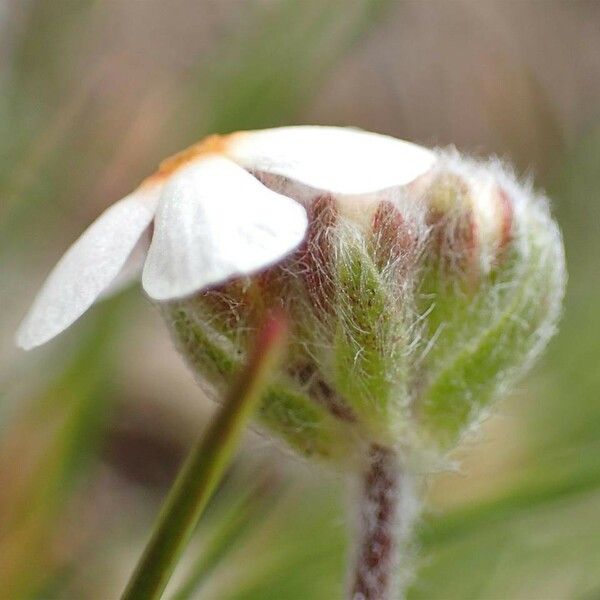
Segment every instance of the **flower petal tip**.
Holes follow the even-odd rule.
[[[156,199],[155,193],[135,192],[110,207],[93,223],[67,251],[50,274],[19,329],[16,337],[17,345],[25,349],[30,349],[43,344],[59,334],[76,321],[106,291],[119,275],[137,245],[152,221]]]

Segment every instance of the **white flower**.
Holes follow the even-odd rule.
[[[84,313],[94,302],[142,273],[143,288],[153,300],[166,301],[183,297],[236,276],[250,274],[277,262],[297,247],[304,240],[307,224],[306,209],[293,199],[270,190],[251,173],[259,172],[284,177],[318,190],[345,197],[359,196],[409,183],[430,169],[436,157],[429,150],[389,137],[347,128],[302,126],[212,136],[166,161],[132,193],[114,204],[99,217],[70,248],[52,271],[17,333],[17,343],[26,350],[40,345],[62,332]]]

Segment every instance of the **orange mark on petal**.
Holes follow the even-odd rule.
[[[215,155],[226,156],[229,148],[234,138],[238,137],[241,133],[237,132],[232,134],[222,135],[215,134],[207,137],[187,148],[167,158],[161,162],[157,171],[145,180],[144,183],[154,184],[162,181],[167,178],[179,169],[194,160],[202,156]]]

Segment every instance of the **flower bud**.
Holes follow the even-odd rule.
[[[262,404],[259,417],[264,426],[305,455],[316,455],[351,464],[372,444],[395,448],[407,460],[426,461],[448,450],[487,413],[492,401],[526,368],[551,336],[559,312],[564,282],[564,260],[560,235],[549,215],[545,200],[517,183],[508,172],[495,163],[481,164],[441,152],[434,167],[411,183],[360,196],[326,193],[287,179],[258,172],[254,175],[274,191],[294,198],[306,208],[309,222],[305,241],[292,255],[258,274],[235,279],[163,307],[180,348],[202,381],[221,393],[245,357],[253,332],[268,311],[276,307],[289,313],[292,332],[286,359]]]
[[[488,412],[491,403],[531,362],[552,335],[559,314],[565,279],[563,249],[559,231],[549,215],[546,199],[516,181],[512,174],[496,162],[479,163],[452,153],[429,150],[377,134],[333,127],[291,127],[210,137],[164,163],[132,193],[112,206],[77,240],[54,269],[16,335],[23,348],[38,346],[67,328],[98,299],[141,270],[144,289],[161,308],[179,348],[205,388],[219,399],[245,360],[255,332],[271,309],[288,314],[291,330],[286,357],[263,398],[258,415],[262,425],[303,454],[319,456],[341,464],[355,465],[376,446],[398,453],[401,462],[426,461],[447,451]]]

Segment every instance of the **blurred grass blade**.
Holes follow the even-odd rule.
[[[192,450],[172,488],[158,519],[156,528],[136,569],[123,595],[123,600],[148,600],[160,598],[180,557],[208,501],[224,473],[237,446],[238,440],[260,397],[261,391],[282,351],[286,328],[282,316],[270,317],[260,331],[252,354],[245,369],[232,389],[223,407],[205,435]]]
[[[173,596],[173,600],[191,600],[199,595],[203,587],[217,567],[234,547],[239,547],[240,543],[250,535],[256,526],[263,522],[283,491],[282,483],[273,472],[262,476],[256,472],[253,476],[258,477],[258,482],[237,482],[236,491],[239,500],[214,517],[210,539],[202,545],[186,579]]]
[[[99,80],[100,73],[88,75],[74,92],[68,84],[69,69],[74,64],[75,50],[86,36],[94,0],[58,0],[54,2],[34,1],[6,7],[8,20],[14,19],[16,29],[23,28],[19,35],[14,36],[10,49],[11,61],[4,79],[0,105],[0,115],[4,129],[0,138],[0,188],[4,199],[0,207],[0,232],[3,238],[12,233],[11,227],[18,221],[24,200],[30,198],[31,186],[46,161],[51,158],[66,135],[72,131],[76,118],[89,98],[91,89]]]
[[[337,62],[384,14],[384,9],[393,4],[390,0],[288,0],[261,6],[256,15],[248,17],[250,26],[237,42],[218,49],[209,71],[200,70],[196,89],[191,86],[189,99],[181,113],[190,116],[185,119],[186,132],[226,132],[232,130],[269,127],[292,124],[298,117],[298,113],[315,94],[326,75]]]
[[[3,446],[17,450],[16,464],[21,464],[31,449],[28,442],[28,431],[40,421],[50,427],[50,441],[38,449],[39,458],[15,490],[9,506],[4,503],[1,524],[0,554],[3,558],[0,573],[0,598],[22,598],[33,594],[44,581],[48,558],[65,503],[82,468],[90,457],[104,422],[107,408],[103,392],[108,382],[114,355],[114,339],[120,320],[123,299],[119,298],[105,304],[92,322],[89,332],[77,349],[76,356],[60,379],[41,395],[21,424],[2,440]],[[8,457],[0,470],[0,487],[15,486],[12,460]]]
[[[216,578],[215,585],[204,597],[222,600],[328,600],[344,597],[347,547],[344,494],[344,480],[327,481],[328,485],[323,485],[323,473],[312,482],[298,482],[290,489],[284,502],[279,503],[267,527],[262,528],[250,543],[229,563],[226,577]]]

